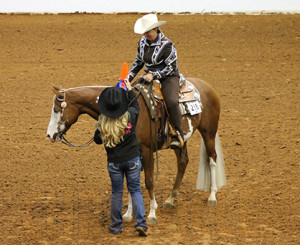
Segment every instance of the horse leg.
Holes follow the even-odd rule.
[[[130,222],[132,219],[132,211],[133,213],[132,209],[133,211],[132,206],[132,200],[130,192],[129,191],[128,198],[128,207],[126,212],[123,216],[124,223],[125,222]]]
[[[153,178],[154,164],[154,160],[150,149],[146,147],[140,147],[142,155],[142,161],[144,170],[145,178],[145,184],[149,194],[150,200],[150,210],[147,219],[148,224],[156,224],[156,219],[157,221],[156,215],[155,213],[158,206],[155,198],[154,191],[154,186],[153,182],[154,176]]]
[[[208,158],[207,161],[210,167],[211,183],[211,191],[210,195],[208,199],[208,206],[216,206],[217,202],[216,195],[217,191],[216,174],[216,161],[217,157],[215,147],[215,138],[216,134],[205,134],[203,133],[202,135],[206,149]]]
[[[164,202],[163,207],[166,208],[173,208],[174,206],[174,199],[178,196],[179,192],[180,191],[178,191],[181,185],[182,181],[188,162],[189,162],[187,150],[187,146],[186,141],[184,145],[181,149],[178,149],[174,150],[177,158],[177,174],[175,182],[171,193],[166,201]]]
[[[209,161],[211,173],[211,192],[208,201],[208,206],[216,206],[217,202],[216,195],[217,191],[216,178],[216,161],[212,158],[210,156]]]

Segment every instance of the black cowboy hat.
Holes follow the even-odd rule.
[[[119,87],[110,87],[103,90],[99,97],[98,106],[100,113],[110,118],[117,118],[123,115],[128,109],[128,101],[127,96],[125,90]]]

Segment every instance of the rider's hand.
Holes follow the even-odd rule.
[[[124,81],[126,86],[128,90],[128,91],[132,90],[132,87],[128,79],[125,79]]]
[[[153,80],[153,75],[151,73],[147,73],[144,77],[145,81],[150,82]]]

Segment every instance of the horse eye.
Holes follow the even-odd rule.
[[[59,110],[55,109],[53,109],[54,113],[59,113]]]

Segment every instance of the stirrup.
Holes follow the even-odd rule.
[[[180,133],[178,132],[180,131],[175,131],[175,135],[172,136],[172,139],[170,145],[171,149],[175,149],[182,148],[184,144],[183,138],[182,138]]]

